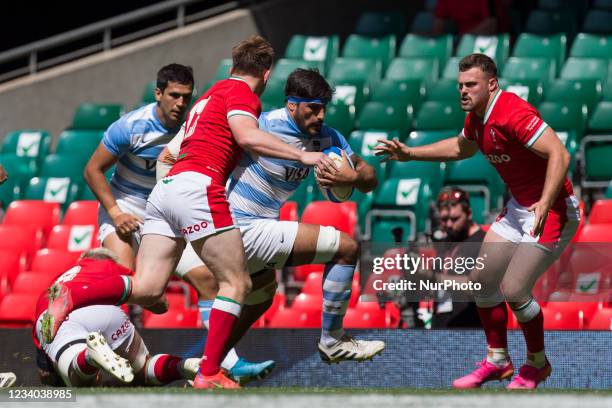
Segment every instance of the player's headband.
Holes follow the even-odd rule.
[[[320,99],[308,98],[303,98],[292,96],[288,96],[287,100],[291,103],[312,103],[325,105],[330,101]]]

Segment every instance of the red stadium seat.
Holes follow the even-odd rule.
[[[49,274],[43,274],[35,272],[23,272],[18,275],[12,287],[12,293],[30,293],[39,295],[48,289],[55,277],[55,275]]]
[[[70,204],[66,212],[62,221],[62,224],[67,225],[98,225],[98,208],[99,204],[98,201],[92,200],[87,200],[85,201],[76,201]]]
[[[321,325],[321,311],[313,311],[279,308],[267,327],[274,328],[313,328],[320,329]]]
[[[36,304],[39,294],[27,293],[12,293],[5,296],[0,304],[0,326],[7,326],[11,327],[31,325],[34,319]]]
[[[285,294],[281,293],[275,293],[272,304],[264,314],[263,317],[266,326],[267,326],[278,310],[286,307],[286,298]]]
[[[341,231],[347,233],[350,237],[355,237],[355,228],[357,224],[357,207],[356,203],[351,201],[342,203],[334,203],[327,201],[313,201],[305,207],[302,217],[301,222],[305,223],[328,226],[332,226]]]
[[[94,225],[56,225],[52,229],[47,242],[47,248],[72,252],[82,252],[99,246],[99,243],[97,239],[97,227]]]
[[[588,328],[591,330],[612,330],[612,308],[604,308],[596,311],[596,312],[588,324]]]
[[[37,250],[41,247],[43,239],[43,235],[41,230],[34,228],[30,228],[17,225],[10,225],[0,224],[0,250],[4,250],[13,252],[17,254],[25,253],[29,262]]]
[[[74,266],[78,259],[78,255],[77,253],[51,249],[42,249],[38,251],[33,259],[30,271],[36,273],[56,276],[64,272]]]
[[[7,209],[3,222],[4,225],[8,225],[29,226],[37,228],[41,228],[45,237],[49,234],[53,226],[59,224],[60,218],[60,203],[37,200],[19,200],[11,203]]]
[[[280,221],[298,221],[298,206],[296,202],[292,201],[287,201],[280,209]]]
[[[0,250],[0,294],[6,294],[16,279],[19,273],[25,271],[26,267],[26,258],[24,254],[17,251]]]
[[[322,274],[324,270],[324,264],[313,264],[311,265],[305,265],[297,266],[293,268],[293,276],[294,280],[299,281],[305,281],[311,273],[315,273]]]
[[[544,330],[581,330],[584,326],[584,313],[580,310],[579,303],[557,302],[550,302],[542,308],[544,316]]]
[[[302,311],[317,311],[321,313],[323,300],[322,293],[317,294],[299,294],[294,300],[291,306],[291,309]]]
[[[577,242],[588,242],[592,243],[603,242],[612,242],[612,223],[605,224],[586,224],[582,230],[579,237]]]
[[[612,224],[612,199],[607,200],[598,200],[594,203],[590,213],[588,220],[590,224]]]
[[[171,309],[162,315],[149,313],[143,315],[143,328],[198,328],[202,327],[199,312],[200,311],[192,309],[186,310],[179,310]]]
[[[387,328],[388,325],[384,309],[380,309],[365,310],[354,308],[349,308],[344,318],[344,328]]]

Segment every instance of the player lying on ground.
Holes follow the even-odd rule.
[[[487,356],[475,371],[454,381],[453,386],[457,388],[475,388],[490,380],[510,379],[515,372],[507,350],[507,311],[505,301],[509,304],[521,327],[527,344],[527,360],[509,385],[509,389],[533,389],[551,374],[551,366],[545,355],[544,344],[543,314],[538,303],[532,296],[531,291],[536,281],[559,256],[576,231],[579,221],[578,203],[567,175],[570,158],[568,153],[556,134],[541,118],[537,110],[514,94],[500,90],[497,79],[497,69],[493,60],[482,54],[472,54],[460,60],[458,82],[462,109],[468,113],[463,130],[458,137],[419,147],[409,147],[398,141],[379,140],[382,144],[376,147],[377,154],[385,155],[392,160],[452,161],[471,157],[479,150],[500,174],[513,196],[487,233],[479,256],[484,258],[485,268],[471,272],[471,279],[482,284],[482,290],[473,294],[488,344]]]
[[[254,36],[232,48],[232,77],[218,82],[198,100],[190,112],[182,129],[185,133],[185,139],[176,163],[170,173],[171,178],[157,183],[148,198],[142,241],[137,254],[136,272],[133,278],[119,277],[103,279],[88,288],[58,288],[57,295],[52,297],[45,318],[44,339],[51,341],[64,318],[75,308],[96,304],[120,304],[128,301],[145,306],[154,304],[160,299],[185,247],[185,240],[189,241],[198,255],[212,271],[219,286],[218,292],[210,314],[210,328],[199,373],[194,381],[195,388],[239,388],[238,384],[226,377],[220,366],[227,350],[226,346],[252,285],[247,269],[242,238],[233,221],[225,194],[225,186],[228,178],[245,150],[261,155],[298,161],[303,164],[335,171],[333,161],[322,153],[302,151],[259,129],[257,119],[262,111],[258,95],[264,91],[274,56],[272,48],[264,38]]]
[[[194,82],[192,68],[174,63],[161,68],[157,74],[156,101],[128,113],[112,124],[105,133],[103,139],[85,167],[84,176],[89,186],[100,202],[98,218],[99,224],[98,234],[99,242],[118,256],[121,264],[130,269],[134,269],[134,258],[142,237],[140,227],[145,217],[146,202],[155,184],[155,163],[158,155],[166,145],[176,134],[184,120],[192,97]],[[192,251],[184,254],[198,259],[199,264],[182,258],[178,266],[182,277],[196,289],[203,305],[211,303],[216,294],[216,281],[208,269],[200,270],[201,262],[196,254]],[[232,378],[243,383],[256,378],[262,378],[274,368],[274,361],[254,363],[239,358],[235,350],[231,348],[222,364]],[[210,308],[203,307],[202,316],[203,325],[208,329],[208,316]],[[116,163],[116,170],[108,184],[104,173]],[[186,270],[182,269],[185,265],[195,265]]]
[[[42,318],[48,303],[46,291],[38,299],[36,310],[37,321],[32,333],[37,350],[37,361],[41,381],[47,385],[89,386],[99,385],[101,369],[122,382],[137,385],[164,385],[176,380],[185,379],[194,380],[199,364],[199,358],[182,359],[176,356],[165,354],[150,355],[145,344],[126,314],[118,306],[104,305],[89,306],[71,312],[61,325],[52,343],[45,343],[42,334]],[[68,286],[90,284],[103,277],[111,275],[129,276],[132,272],[117,263],[118,258],[109,250],[102,248],[86,251],[76,265],[58,277],[56,281]],[[158,305],[162,311],[166,305]]]
[[[279,210],[310,172],[310,167],[293,160],[281,160],[245,152],[238,166],[231,176],[228,191],[228,198],[234,219],[239,226],[247,257],[247,265],[254,282],[253,291],[246,302],[231,341],[234,345],[243,334],[268,308],[276,289],[274,269],[289,266],[324,263],[322,331],[318,347],[322,359],[327,362],[370,359],[384,349],[384,342],[357,340],[345,334],[342,323],[350,299],[352,281],[359,255],[359,244],[347,234],[330,227],[279,220]],[[297,69],[288,76],[285,91],[287,99],[286,107],[262,114],[259,120],[260,129],[273,133],[279,140],[307,151],[321,151],[331,146],[336,146],[344,150],[354,164],[355,169],[345,168],[343,172],[332,173],[325,171],[317,172],[317,181],[323,186],[353,186],[364,192],[372,191],[378,185],[374,169],[352,151],[342,134],[323,124],[327,104],[332,98],[332,88],[316,70]],[[168,145],[159,158],[170,165],[178,154],[182,133],[178,134]],[[249,299],[257,299],[250,305]]]

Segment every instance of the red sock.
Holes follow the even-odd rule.
[[[530,353],[536,353],[544,350],[544,341],[543,314],[541,310],[540,310],[537,315],[530,320],[526,322],[518,322],[523,332],[526,341],[527,349]]]
[[[225,355],[226,346],[241,310],[241,305],[231,299],[225,297],[217,296],[214,303],[210,314],[209,325],[209,330],[204,351],[204,355],[200,365],[200,373],[207,376],[213,375],[219,372],[221,363]]]
[[[149,360],[146,371],[146,379],[148,384],[167,384],[173,381],[178,380],[183,378],[183,376],[179,370],[178,366],[182,359],[176,356],[165,354],[159,354],[154,356]]]
[[[112,275],[107,278],[103,279],[92,284],[82,285],[70,285],[70,293],[73,304],[73,309],[94,305],[118,305],[126,302],[130,295],[132,286],[130,277],[123,275]]]
[[[84,374],[88,376],[95,374],[98,370],[98,368],[88,363],[86,357],[87,349],[82,350],[77,356],[75,360],[75,364],[79,371]]]
[[[495,306],[486,308],[482,307],[477,307],[480,318],[487,340],[488,346],[491,348],[507,348],[507,332],[508,312],[504,301]]]

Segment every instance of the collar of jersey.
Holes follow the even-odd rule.
[[[482,123],[485,124],[490,116],[495,104],[499,97],[502,91],[501,88],[499,88],[489,106],[488,106]]]
[[[233,76],[229,77],[228,79],[234,80],[241,81],[248,85],[247,81],[242,78]]]

